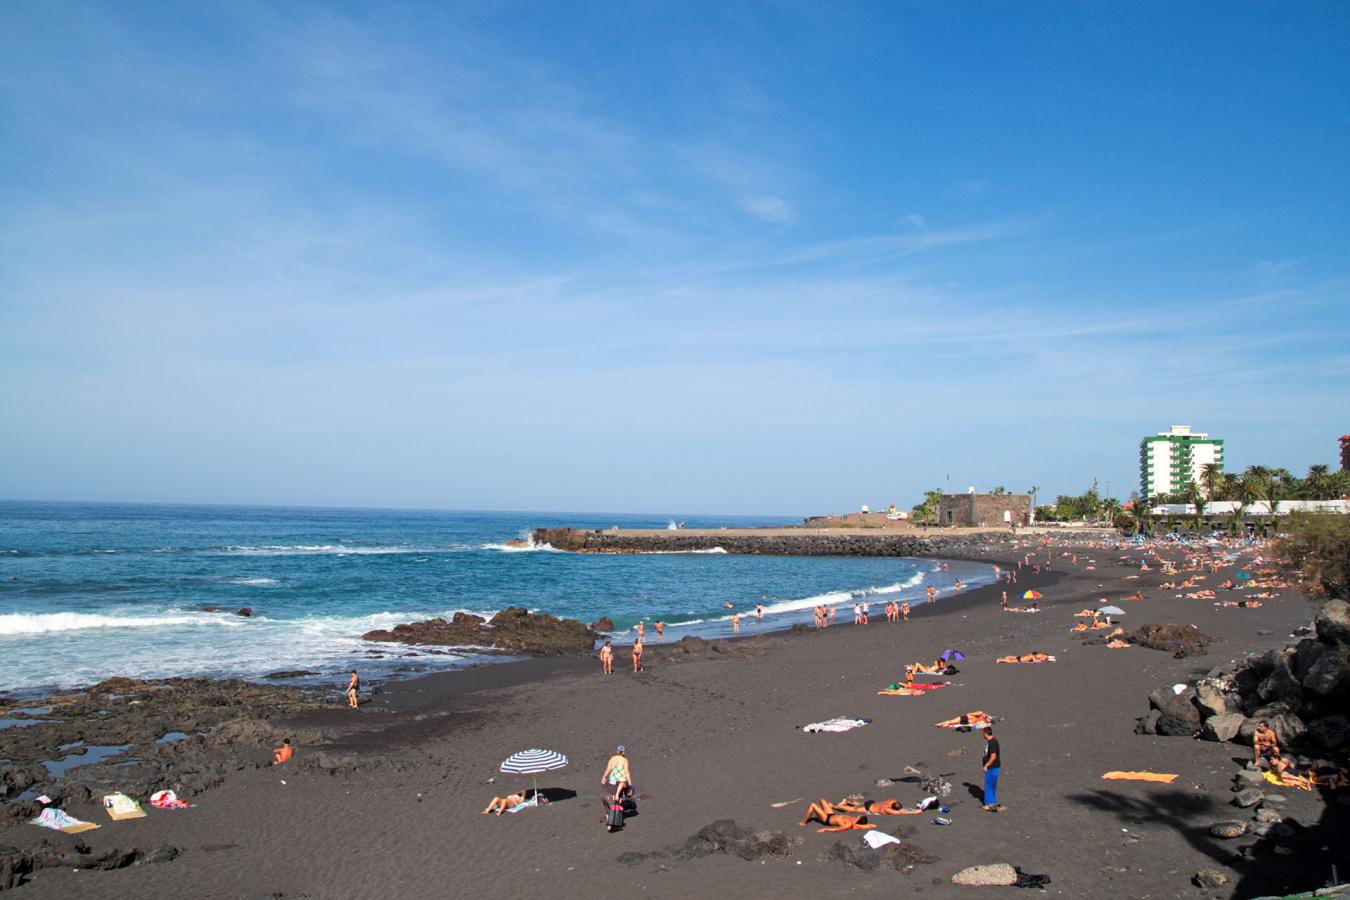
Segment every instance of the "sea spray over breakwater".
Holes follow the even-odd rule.
[[[458,651],[370,644],[359,639],[364,632],[465,610],[487,617],[510,605],[591,622],[606,614],[622,633],[638,621],[662,619],[676,632],[716,635],[729,631],[727,600],[745,617],[762,601],[768,615],[763,625],[742,623],[742,631],[808,620],[811,606],[874,596],[919,602],[928,583],[947,594],[955,577],[972,586],[993,579],[988,566],[952,562],[949,572],[934,571],[933,561],[898,558],[747,557],[712,547],[690,552],[617,555],[573,554],[519,540],[534,528],[564,521],[592,528],[661,528],[673,517],[198,507],[137,505],[0,503],[0,646],[0,691],[85,685],[111,675],[150,677],[203,674],[257,677],[280,670],[311,670],[327,683],[355,665],[369,678],[465,663],[474,657]],[[787,523],[782,520],[683,516],[690,529]],[[251,619],[231,615],[241,606],[253,609]]]

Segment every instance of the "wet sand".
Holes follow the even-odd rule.
[[[753,616],[733,652],[650,660],[646,673],[633,676],[621,651],[613,677],[602,677],[595,659],[535,660],[388,684],[358,713],[336,708],[306,715],[295,727],[322,727],[334,736],[324,748],[302,748],[291,765],[251,768],[269,757],[265,750],[243,751],[244,769],[196,799],[199,808],[115,823],[94,807],[68,810],[105,827],[78,836],[93,848],[172,844],[185,850],[174,862],[107,872],[45,871],[16,893],[17,897],[448,897],[542,893],[558,897],[892,895],[899,891],[951,898],[981,891],[950,885],[950,875],[966,866],[1004,861],[1053,878],[1049,891],[1067,897],[1169,897],[1198,895],[1189,878],[1200,867],[1217,867],[1232,880],[1207,896],[1252,896],[1272,880],[1299,886],[1346,847],[1263,860],[1260,870],[1226,866],[1237,843],[1207,837],[1208,823],[1243,814],[1229,805],[1229,784],[1243,750],[1235,745],[1132,733],[1153,688],[1194,678],[1240,655],[1290,643],[1290,630],[1311,620],[1314,608],[1293,590],[1257,609],[1224,609],[1153,587],[1166,577],[1116,564],[1120,551],[1097,551],[1097,571],[1083,571],[1089,551],[1080,551],[1079,569],[1062,560],[1040,577],[1024,569],[1010,594],[1032,588],[1044,594],[1041,614],[1004,614],[994,585],[916,609],[908,623],[887,624],[877,603],[872,625],[840,623],[825,631],[754,638]],[[877,778],[902,778],[905,765],[946,776],[954,785],[950,828],[934,825],[928,815],[881,818],[879,824],[939,858],[907,874],[885,869],[868,873],[820,857],[836,840],[857,844],[861,833],[823,834],[796,825],[808,800],[857,793],[911,804],[923,796],[916,783],[875,788]],[[1127,630],[1149,622],[1188,622],[1224,640],[1205,657],[1182,659],[1141,647],[1083,646],[1071,614],[1101,597],[1127,608]],[[669,858],[624,865],[619,855],[663,850],[724,817],[746,827],[798,833],[804,841],[788,859],[747,862],[724,854],[681,863]],[[569,767],[539,778],[558,802],[499,818],[479,815],[490,797],[531,782],[496,771],[503,757],[530,746],[555,749],[571,757]],[[975,708],[993,712],[1006,761],[1000,786],[1001,815],[984,812],[968,787],[980,782],[981,736],[936,728],[931,724]],[[640,794],[640,811],[619,834],[605,833],[599,800],[601,767],[617,743],[627,744]],[[951,687],[917,699],[876,695],[909,661],[929,659],[951,645],[967,654]],[[873,724],[844,734],[802,734],[799,725],[836,716],[870,716]],[[1289,814],[1310,825],[1325,815],[1319,796],[1287,789]],[[1113,768],[1179,773],[1172,785],[1101,781]],[[0,845],[73,840],[26,825],[0,833]],[[1056,654],[1057,664],[995,665],[995,656],[1032,650]],[[1024,552],[992,546],[972,556],[1005,563]],[[1119,602],[1141,586],[1147,601]]]

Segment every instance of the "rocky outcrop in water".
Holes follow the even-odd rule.
[[[508,652],[538,655],[570,655],[591,653],[599,635],[583,623],[573,619],[562,619],[545,613],[532,613],[523,608],[509,607],[496,614],[489,622],[480,616],[457,612],[451,620],[440,618],[398,625],[392,629],[367,632],[362,638],[369,641],[425,645],[485,647]]]

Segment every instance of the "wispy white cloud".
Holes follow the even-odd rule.
[[[771,195],[747,197],[741,198],[740,205],[745,211],[754,217],[773,224],[789,224],[795,221],[797,217],[794,209],[787,201],[779,197]]]
[[[1291,269],[1300,262],[1296,259],[1283,259],[1281,260],[1261,260],[1258,264],[1258,272],[1263,278],[1272,279]]]

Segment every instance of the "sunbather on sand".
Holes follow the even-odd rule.
[[[931,665],[926,665],[920,662],[914,663],[912,667],[915,673],[936,674],[941,674],[947,666],[940,658],[934,660]]]
[[[992,717],[986,712],[978,710],[969,712],[958,717],[937,723],[936,726],[949,728],[982,726],[992,724]]]
[[[525,792],[521,792],[508,794],[506,797],[493,797],[490,803],[481,813],[484,814],[495,813],[498,817],[505,811],[510,808],[516,806],[525,801]]]
[[[1110,649],[1119,649],[1131,646],[1128,642],[1118,639],[1114,639],[1109,641],[1106,646]]]
[[[1055,657],[1039,651],[1013,656],[1007,656],[996,659],[998,663],[1036,663],[1051,662],[1055,661]]]
[[[865,815],[851,815],[837,812],[834,806],[823,797],[816,803],[810,804],[804,817],[799,823],[799,828],[815,820],[827,827],[818,828],[818,832],[837,832],[855,829],[863,830],[875,828],[875,824],[869,824]]]
[[[907,809],[896,799],[855,801],[847,798],[831,805],[838,811],[845,813],[865,813],[875,815],[902,815],[919,814],[923,810],[915,809]]]
[[[1123,597],[1122,600],[1133,601],[1141,601],[1145,598],[1141,591],[1137,591],[1136,593]]]

